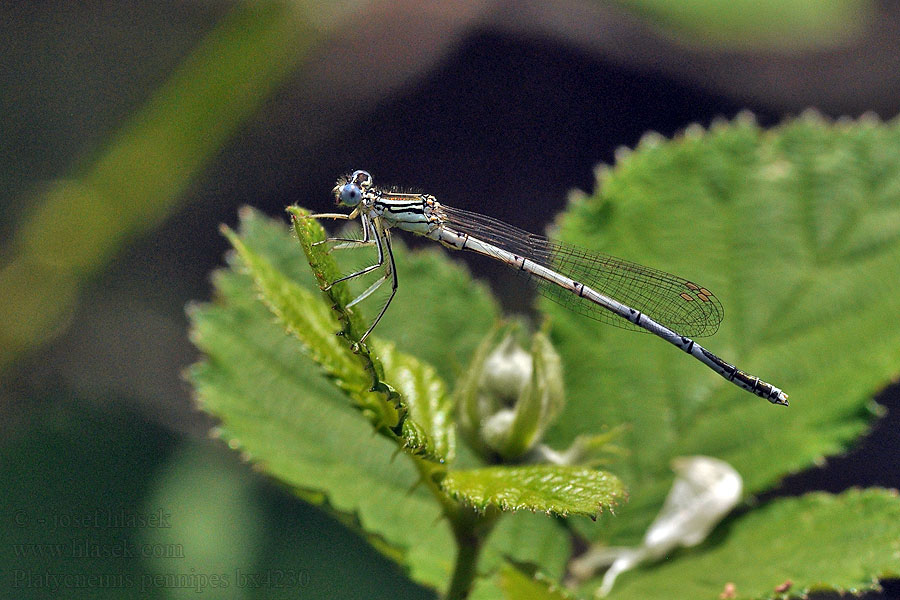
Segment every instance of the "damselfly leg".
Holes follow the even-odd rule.
[[[384,267],[386,273],[345,306],[350,308],[361,302],[370,296],[382,286],[390,278],[392,282],[392,288],[390,294],[374,320],[359,341],[363,342],[382,318],[395,295],[398,287],[398,282],[389,231],[373,221],[363,214],[361,220],[363,235],[361,239],[338,237],[330,237],[313,245],[318,245],[331,242],[338,242],[338,244],[329,249],[329,253],[333,250],[365,247],[374,245],[377,250],[377,259],[375,263],[332,281],[322,288],[325,292],[336,284],[354,279],[366,275]],[[353,217],[336,213],[320,213],[307,216],[310,218],[328,218],[347,219]]]
[[[318,246],[330,243],[338,242],[328,250],[329,255],[333,250],[348,249],[353,249],[366,246],[371,246],[375,245],[374,240],[370,238],[370,231],[372,231],[372,226],[371,222],[365,215],[361,215],[362,232],[362,238],[330,237],[318,242],[311,244],[314,246]],[[319,215],[312,215],[309,217],[315,217]]]

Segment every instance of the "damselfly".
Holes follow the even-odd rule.
[[[375,187],[370,173],[359,170],[338,180],[333,192],[337,205],[353,208],[349,214],[335,213],[314,214],[310,218],[361,219],[362,238],[328,238],[325,242],[338,242],[338,247],[375,246],[377,253],[376,263],[336,280],[331,285],[382,269],[384,274],[347,306],[355,305],[368,297],[387,281],[391,282],[390,296],[360,341],[369,335],[386,311],[397,290],[398,282],[391,245],[390,228],[394,227],[433,239],[451,249],[472,251],[501,261],[526,274],[536,282],[540,293],[580,314],[621,327],[650,332],[686,352],[732,383],[775,404],[788,405],[788,396],[780,389],[729,364],[691,339],[714,334],[723,318],[722,304],[708,289],[685,279],[607,255],[586,250],[529,233],[492,218],[443,205],[430,194],[396,192]]]

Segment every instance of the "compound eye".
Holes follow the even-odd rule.
[[[362,197],[362,193],[359,187],[355,184],[351,183],[347,183],[341,187],[339,195],[340,203],[347,206],[356,206],[360,201]]]

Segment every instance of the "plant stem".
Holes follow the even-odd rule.
[[[420,459],[414,459],[415,463],[425,484],[439,503],[451,527],[457,547],[457,555],[451,580],[443,600],[465,600],[470,595],[477,573],[477,565],[484,542],[501,515],[500,511],[490,507],[481,511],[450,498],[440,487],[437,481],[446,467],[436,465]]]
[[[469,596],[477,573],[477,564],[485,537],[490,530],[494,520],[483,515],[476,514],[473,510],[472,514],[474,518],[463,518],[453,524],[453,531],[457,546],[457,555],[451,582],[443,599],[447,600],[463,600]]]

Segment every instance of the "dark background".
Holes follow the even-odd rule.
[[[235,224],[238,206],[249,204],[281,218],[288,203],[328,211],[335,176],[358,167],[371,171],[379,183],[421,188],[452,205],[488,214],[540,233],[575,188],[592,192],[596,164],[614,162],[617,147],[633,147],[648,130],[670,137],[694,122],[703,126],[749,109],[763,126],[772,126],[811,107],[832,118],[870,113],[892,119],[900,104],[900,15],[892,3],[859,3],[857,18],[808,39],[799,34],[761,39],[753,28],[724,39],[702,35],[647,12],[630,12],[628,4],[495,2],[445,3],[439,9],[400,2],[367,6],[316,26],[317,40],[297,68],[204,169],[162,223],[136,234],[84,280],[65,322],[14,355],[0,378],[0,482],[4,490],[0,555],[10,568],[78,572],[150,572],[154,566],[108,557],[72,562],[13,555],[13,543],[49,543],[82,535],[77,527],[48,528],[48,519],[109,508],[148,512],[159,505],[186,528],[208,519],[208,554],[191,556],[198,571],[225,555],[251,572],[274,568],[297,569],[305,574],[302,597],[431,597],[332,518],[292,497],[206,435],[213,422],[195,409],[181,371],[199,357],[187,339],[186,303],[210,297],[209,272],[221,264],[227,245],[218,232],[219,223]],[[102,151],[104,144],[235,5],[221,2],[98,2],[11,2],[0,8],[0,38],[3,42],[0,102],[1,262],[14,254],[17,226],[40,201],[46,183],[68,177]],[[900,487],[899,387],[893,385],[877,398],[889,411],[857,449],[814,470],[789,478],[774,495],[862,486]],[[528,298],[505,271],[475,260],[470,267],[490,283],[510,311],[527,310]],[[7,597],[45,597],[46,588],[11,588],[12,575],[1,574],[0,593]],[[154,534],[130,529],[122,535],[135,539]],[[6,518],[26,514],[27,526]],[[900,597],[894,584],[883,597]]]

